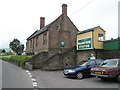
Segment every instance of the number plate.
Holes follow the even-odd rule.
[[[101,72],[95,72],[95,74],[101,74]]]

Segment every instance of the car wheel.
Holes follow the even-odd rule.
[[[118,75],[117,78],[118,83],[120,83],[120,75]]]
[[[83,73],[82,72],[78,72],[77,74],[77,78],[80,79],[84,78],[83,77]]]

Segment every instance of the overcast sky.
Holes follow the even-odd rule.
[[[19,39],[22,44],[23,42],[24,46],[26,42],[26,38],[30,36],[34,31],[40,28],[40,17],[45,17],[45,25],[49,24],[59,16],[61,15],[62,11],[62,4],[64,3],[68,5],[68,15],[73,22],[80,31],[84,30],[98,26],[101,26],[106,32],[106,38],[107,40],[111,38],[117,38],[118,36],[118,3],[120,0],[0,0],[0,48],[7,48],[9,47],[9,43],[15,38]]]

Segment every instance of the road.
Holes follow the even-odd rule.
[[[16,65],[8,63],[9,62],[5,62],[0,60],[0,63],[2,63],[2,88],[33,88],[32,81],[28,74],[24,71],[26,70],[21,69],[21,68],[16,66]]]
[[[118,83],[115,81],[110,80],[108,81],[103,81],[99,79],[94,77],[88,78],[87,78],[80,80],[73,78],[67,78],[63,75],[62,71],[47,71],[37,70],[33,70],[35,71],[30,71],[31,75],[35,77],[38,87],[39,88],[118,88]],[[2,60],[2,75],[1,74],[0,77],[2,76],[2,84],[2,88],[33,88],[32,81],[28,74],[27,75],[26,71],[20,68],[15,65],[11,64],[7,62],[3,62]],[[1,59],[0,61],[1,62]],[[0,65],[1,67],[1,64]]]
[[[95,77],[87,78],[80,80],[73,78],[67,78],[63,75],[62,71],[47,71],[35,70],[30,72],[33,74],[31,75],[35,76],[38,84],[39,89],[40,88],[118,88],[118,83],[115,81],[110,81],[112,80],[107,81],[103,81]]]

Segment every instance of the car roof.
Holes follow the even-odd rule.
[[[108,60],[120,60],[120,59],[105,59]]]
[[[104,61],[103,59],[88,59],[91,60],[95,60],[95,61],[99,60]]]

